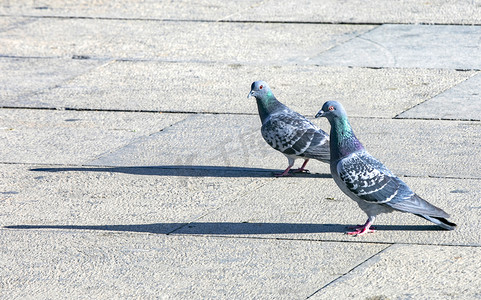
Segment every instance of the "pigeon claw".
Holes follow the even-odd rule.
[[[291,171],[294,173],[305,173],[310,174],[310,171],[306,169],[302,168],[297,169]]]
[[[374,233],[375,231],[373,227],[371,227],[371,223],[367,222],[366,224],[362,225],[355,226],[353,227],[349,227],[349,229],[354,229],[354,231],[351,231],[345,233],[348,235],[359,236],[363,235],[367,233]]]
[[[292,173],[289,173],[289,170],[287,170],[282,173],[274,174],[275,177],[289,177],[293,176]]]
[[[376,231],[373,229],[361,228],[354,231],[345,233],[348,235],[359,236],[363,235],[367,233],[373,233]]]
[[[278,174],[274,174],[275,177],[288,177],[292,176],[292,174],[288,172],[291,170],[292,166],[292,164],[290,164],[283,172]]]

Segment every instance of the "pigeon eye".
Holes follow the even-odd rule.
[[[263,89],[263,85],[261,85],[260,84],[259,89]]]
[[[331,111],[333,111],[335,108],[333,106],[329,106],[328,110]]]

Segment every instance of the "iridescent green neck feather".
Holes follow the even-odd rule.
[[[275,97],[271,91],[267,91],[266,94],[261,97],[257,98],[256,99],[257,104],[260,117],[262,122],[274,111],[279,107],[280,103]]]
[[[331,160],[333,161],[347,156],[354,152],[365,149],[360,142],[356,137],[348,120],[347,116],[341,116],[334,119],[331,123],[330,139],[331,155]]]

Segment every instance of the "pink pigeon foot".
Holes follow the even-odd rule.
[[[291,168],[291,166],[289,166],[283,173],[275,174],[273,175],[276,177],[289,177],[293,175],[290,173],[289,172]]]
[[[369,229],[366,227],[361,227],[353,231],[347,232],[346,234],[350,235],[359,236],[363,235],[367,233],[372,233],[376,231],[373,229]]]
[[[309,160],[310,159],[305,159],[303,165],[298,169],[292,170],[293,173],[310,173],[309,170],[305,169],[305,167],[307,163]]]
[[[374,229],[370,229],[372,224],[372,221],[368,220],[364,225],[360,225],[353,227],[354,231],[345,233],[349,235],[359,236],[363,235],[367,233],[372,233],[376,231]]]
[[[292,170],[293,173],[310,173],[310,171],[306,169],[300,168],[298,169]]]

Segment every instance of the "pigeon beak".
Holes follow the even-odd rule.
[[[325,111],[321,110],[315,115],[315,118],[323,117],[324,116],[324,112]]]
[[[247,96],[247,98],[249,98],[254,95],[254,91],[252,89],[252,92],[251,90]]]

